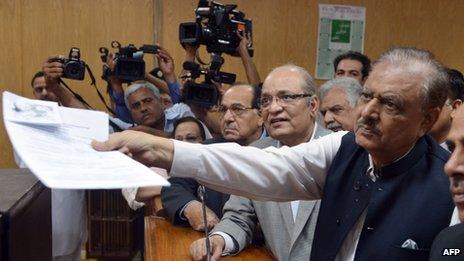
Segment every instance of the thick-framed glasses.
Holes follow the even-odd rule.
[[[288,105],[294,103],[299,99],[312,96],[312,94],[280,94],[276,96],[262,96],[259,101],[261,109],[266,109],[270,107],[270,106],[274,100],[275,99],[278,104],[282,106]]]
[[[235,116],[239,116],[243,115],[247,110],[255,109],[251,107],[246,107],[242,105],[238,104],[233,104],[229,107],[222,105],[218,106],[217,110],[219,113],[222,118],[226,113],[228,110]]]

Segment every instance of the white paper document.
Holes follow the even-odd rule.
[[[105,141],[108,137],[108,115],[102,112],[61,107],[57,103],[29,99],[4,91],[3,96],[3,114],[5,126],[11,142],[16,152],[34,174],[47,186],[51,188],[68,189],[106,189],[130,187],[159,186],[165,186],[170,184],[166,180],[142,164],[117,151],[103,152],[96,152],[90,145],[92,140]]]

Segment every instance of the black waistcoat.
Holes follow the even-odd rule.
[[[328,171],[325,185],[312,248],[311,261],[334,260],[346,237],[358,220],[363,211],[367,208],[367,214],[356,250],[355,260],[427,260],[429,249],[435,236],[449,224],[453,209],[453,205],[449,189],[449,182],[444,172],[443,167],[450,155],[428,136],[422,137],[408,154],[398,161],[382,168],[376,182],[371,181],[366,173],[369,165],[368,154],[364,149],[356,144],[354,134],[350,133],[342,138],[341,146]],[[404,249],[400,247],[406,239],[411,239],[417,243],[419,250]]]

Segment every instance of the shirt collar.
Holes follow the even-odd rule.
[[[317,122],[314,122],[314,126],[312,134],[310,140],[306,141],[308,142],[314,139],[316,131],[316,128],[318,128]],[[279,140],[277,140],[277,148],[281,148],[279,147],[283,146]]]
[[[367,174],[371,180],[375,182],[380,176],[380,169],[376,169],[374,168],[374,164],[372,158],[373,157],[369,154],[368,153],[369,165],[369,166],[367,170]],[[403,158],[411,152],[411,150],[415,147],[415,143],[406,153],[392,162],[393,163],[397,162]]]

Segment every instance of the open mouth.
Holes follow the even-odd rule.
[[[282,118],[274,118],[270,120],[270,122],[271,124],[283,122],[287,121],[286,119]]]

